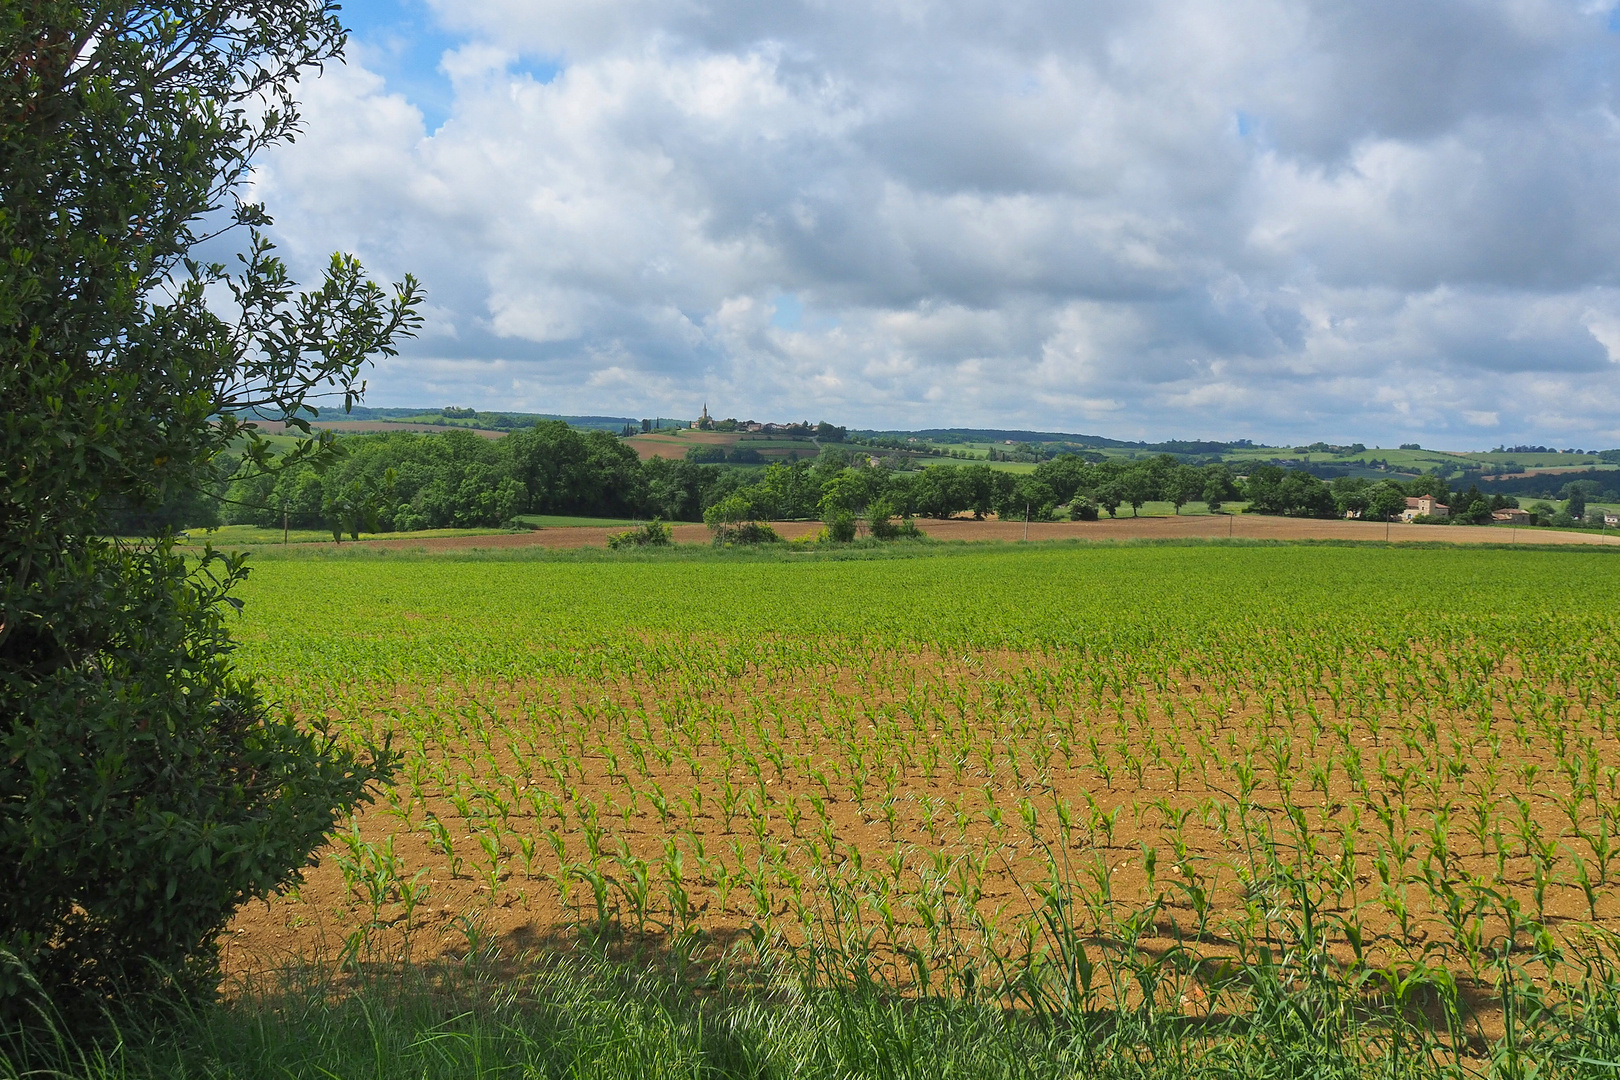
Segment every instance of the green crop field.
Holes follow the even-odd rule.
[[[1620,874],[1620,567],[1610,551],[1310,546],[1019,546],[784,556],[278,554],[261,560],[241,593],[240,662],[281,705],[354,741],[389,739],[403,755],[395,784],[341,832],[299,892],[243,912],[227,938],[227,967],[251,983],[269,965],[338,972],[235,1005],[203,1035],[212,1075],[599,1075],[910,1075],[891,1053],[936,1076],[1607,1075],[1620,1050],[1619,902],[1608,877]]]

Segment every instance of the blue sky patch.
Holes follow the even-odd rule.
[[[464,43],[464,39],[446,32],[423,0],[351,0],[343,3],[339,18],[350,31],[350,56],[385,79],[389,92],[401,94],[422,112],[428,133],[436,131],[449,116],[454,96],[449,79],[438,69],[443,53]]]
[[[775,311],[771,321],[772,325],[780,329],[795,331],[800,328],[803,314],[802,304],[795,293],[782,293],[775,298]]]

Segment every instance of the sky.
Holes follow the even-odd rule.
[[[1620,8],[1550,0],[941,0],[351,0],[347,59],[302,82],[303,136],[259,160],[252,196],[268,203],[282,255],[310,282],[334,249],[356,253],[379,280],[415,273],[428,292],[422,335],[373,369],[366,403],[629,416],[729,416],[907,429],[958,426],[1059,430],[1131,439],[1214,438],[1479,448],[1526,443],[1588,448],[1620,446]]]

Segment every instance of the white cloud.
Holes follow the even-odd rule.
[[[417,273],[431,290],[431,330],[373,378],[373,402],[464,402],[551,411],[683,413],[703,402],[738,416],[831,418],[860,425],[1014,425],[1135,436],[1470,440],[1483,425],[1509,440],[1580,441],[1573,432],[1611,430],[1620,344],[1620,130],[1609,76],[1620,53],[1604,12],[1547,1],[1078,0],[989,3],[691,0],[442,0],[440,18],[465,40],[440,62],[455,94],[447,122],[430,136],[417,109],[356,60],[305,86],[306,137],[265,161],[259,181],[287,251],[307,268],[336,246],[357,252],[377,274]],[[784,293],[802,308],[792,326],[772,325]],[[561,66],[547,82],[524,71],[528,61]]]

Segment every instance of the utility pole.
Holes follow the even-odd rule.
[[[1030,504],[1026,502],[1026,516],[1023,540],[1027,542],[1030,516]]]
[[[285,502],[283,505],[283,526],[284,534],[283,543],[285,547],[288,543],[289,521],[289,515]]]

